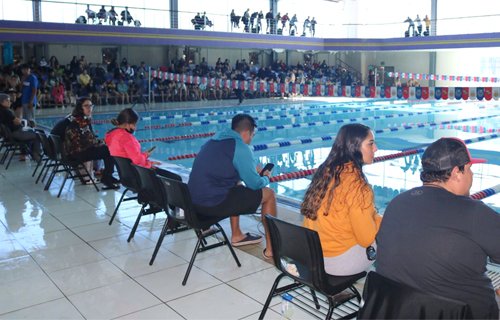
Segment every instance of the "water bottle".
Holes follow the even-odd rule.
[[[293,313],[293,296],[288,293],[286,293],[282,295],[281,309],[281,313],[284,318],[288,319],[292,319]]]

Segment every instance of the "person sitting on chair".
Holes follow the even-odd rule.
[[[129,26],[131,22],[132,23],[134,19],[133,18],[128,10],[128,7],[124,7],[126,8],[120,13],[122,24],[123,26],[126,21]]]
[[[14,112],[11,109],[11,102],[9,94],[0,93],[0,123],[5,125],[11,131],[12,137],[16,140],[30,143],[31,147],[31,153],[34,160],[37,161],[40,159],[41,152],[41,148],[40,144],[37,139],[35,131],[31,130],[23,130],[23,127],[21,123],[21,119],[15,116]],[[20,161],[25,161],[25,155],[21,155]]]
[[[87,20],[90,24],[90,20],[92,20],[92,23],[95,23],[96,16],[96,12],[90,9],[90,7],[87,3],[87,8],[85,12],[86,12],[87,16]]]
[[[85,162],[92,160],[97,160],[102,159],[104,162],[104,169],[101,181],[107,189],[118,189],[118,180],[112,176],[114,168],[114,160],[111,156],[107,146],[97,139],[91,124],[91,120],[93,105],[89,97],[84,97],[79,99],[72,113],[71,121],[66,128],[63,147],[69,159]]]
[[[382,218],[376,211],[373,192],[362,170],[362,166],[373,163],[374,155],[377,150],[373,134],[370,128],[361,124],[347,124],[340,128],[330,152],[325,162],[321,164],[314,176],[306,193],[301,208],[301,213],[305,216],[304,223],[305,227],[318,232],[323,251],[325,271],[329,274],[337,276],[345,276],[359,273],[367,270],[373,264],[373,248],[376,234],[379,228]]]
[[[111,6],[111,8],[107,13],[107,17],[109,21],[109,24],[114,26],[115,24],[116,26],[116,22],[118,14],[116,12],[114,6]]]
[[[261,214],[263,218],[265,214],[276,215],[276,198],[273,190],[265,186],[269,183],[270,171],[265,171],[261,177],[257,171],[253,154],[249,145],[254,137],[256,125],[254,118],[246,114],[239,114],[232,118],[231,129],[220,132],[217,136],[211,139],[202,146],[194,161],[189,179],[188,186],[196,211],[201,215],[209,216],[230,217],[232,234],[231,239],[233,247],[262,242],[262,237],[242,232],[239,225],[239,215],[254,213],[262,203]],[[262,219],[266,232],[266,247],[263,252],[263,256],[267,259],[271,259],[273,253],[266,223]],[[241,181],[245,182],[245,186],[241,185]]]
[[[393,199],[386,208],[383,221],[377,236],[377,270],[382,276],[425,292],[460,301],[469,305],[473,319],[499,319],[499,311],[491,281],[485,274],[488,257],[494,262],[500,263],[500,215],[482,201],[470,199],[469,195],[473,180],[472,165],[486,160],[472,158],[464,142],[456,138],[441,138],[428,146],[421,158],[422,170],[419,177],[424,186],[417,187],[400,194]]]
[[[97,12],[97,17],[99,20],[99,24],[102,25],[102,21],[107,22],[107,13],[104,5],[102,5],[102,6],[98,13]]]
[[[153,168],[158,175],[169,177],[172,175],[166,171],[157,167],[162,162],[152,161],[149,159],[154,149],[151,149],[147,151],[141,151],[141,146],[134,133],[137,128],[137,124],[139,120],[139,116],[135,110],[131,108],[124,108],[118,115],[116,119],[112,119],[111,123],[116,127],[107,132],[104,140],[109,149],[111,155],[126,158],[131,160],[133,164],[147,168]]]

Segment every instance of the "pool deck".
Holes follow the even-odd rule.
[[[57,176],[49,191],[43,191],[43,186],[35,183],[31,175],[35,162],[19,162],[15,158],[9,169],[0,168],[0,276],[0,318],[57,319],[63,318],[80,319],[104,318],[109,319],[257,319],[277,272],[272,264],[262,258],[263,244],[234,248],[243,265],[238,269],[225,247],[199,255],[186,286],[180,284],[196,240],[193,233],[189,231],[167,236],[153,266],[147,264],[165,220],[164,216],[146,216],[142,219],[135,237],[129,244],[126,240],[139,210],[138,204],[130,202],[122,205],[114,223],[109,227],[108,221],[122,190],[97,192],[92,187],[68,182],[60,199],[56,197],[63,176]],[[236,101],[211,101],[207,102],[169,103],[162,109],[159,104],[150,107],[154,110],[236,106]],[[279,218],[301,225],[302,219],[296,208],[281,204],[278,209]],[[244,231],[262,234],[263,228],[257,216],[243,216],[240,221]],[[244,105],[296,102],[301,100],[260,99],[244,101]],[[280,302],[275,297],[265,319],[280,319]],[[37,116],[65,115],[71,110],[37,110]],[[94,109],[96,113],[116,113],[125,106],[107,106]],[[317,319],[309,314],[295,308],[294,319]],[[220,223],[230,235],[228,220]],[[361,280],[356,286],[361,289],[364,284]],[[193,308],[193,300],[198,306]]]

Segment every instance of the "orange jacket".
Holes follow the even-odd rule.
[[[357,172],[352,163],[348,163],[340,176],[341,181],[334,191],[333,199],[330,208],[327,208],[327,204],[328,194],[334,183],[333,179],[330,184],[318,212],[316,220],[305,218],[303,223],[305,227],[314,230],[318,232],[324,256],[327,257],[335,257],[345,252],[352,247],[357,244],[363,247],[367,247],[372,244],[379,229],[382,218],[376,211],[374,204],[374,196],[371,188],[359,179]],[[323,214],[325,211],[329,212],[327,216]]]

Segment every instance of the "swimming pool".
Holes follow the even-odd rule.
[[[235,113],[242,112],[249,113],[257,119],[258,131],[252,143],[258,161],[263,164],[270,162],[275,164],[273,175],[282,174],[316,168],[326,159],[337,131],[344,123],[359,122],[370,126],[375,132],[378,149],[376,156],[390,155],[408,149],[420,148],[441,137],[452,136],[464,139],[476,139],[483,136],[483,141],[468,144],[473,156],[487,158],[488,164],[473,165],[474,179],[471,193],[498,185],[500,170],[500,140],[495,137],[499,130],[500,103],[496,101],[482,102],[449,101],[429,102],[387,101],[368,100],[348,102],[303,102],[237,107],[187,109],[150,112],[142,112],[136,135],[145,149],[156,144],[155,158],[177,164],[189,169],[193,161],[192,155],[198,151],[203,143],[218,130],[230,126],[230,120]],[[379,162],[364,167],[364,171],[375,192],[376,206],[382,213],[390,200],[401,192],[421,184],[419,177],[421,152],[403,157]],[[312,176],[306,176],[270,184],[281,198],[293,203],[300,202]],[[94,115],[94,128],[101,138],[112,127],[108,120],[116,114]],[[482,200],[500,213],[500,195],[496,194]],[[52,126],[58,118],[37,119],[42,125]],[[183,159],[166,160],[178,156]]]

